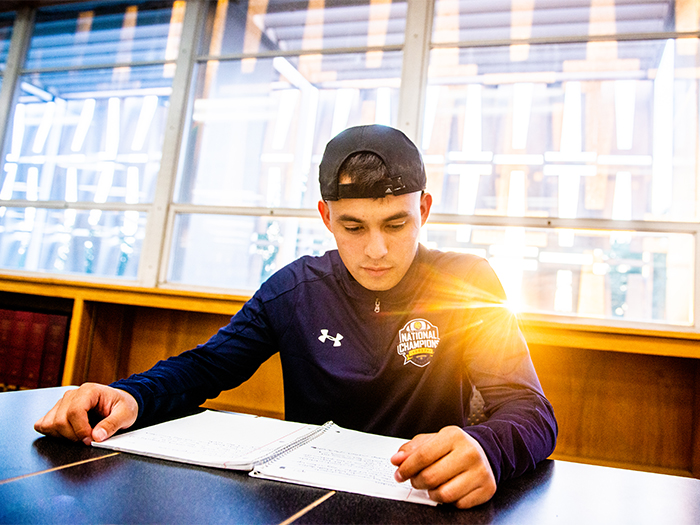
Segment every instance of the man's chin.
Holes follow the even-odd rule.
[[[355,278],[363,287],[371,291],[381,292],[382,291],[386,291],[394,287],[399,282],[391,275],[385,275],[380,277],[363,275],[360,279]]]

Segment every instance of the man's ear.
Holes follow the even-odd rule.
[[[429,216],[430,211],[432,204],[432,197],[430,193],[424,192],[421,196],[420,204],[421,220],[421,227],[425,224]]]
[[[328,203],[323,200],[318,201],[318,210],[325,225],[330,232],[333,233],[331,226],[330,215],[330,209]]]

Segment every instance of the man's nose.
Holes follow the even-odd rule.
[[[365,248],[365,255],[372,259],[380,259],[386,255],[388,251],[386,242],[382,233],[378,231],[376,232],[370,232],[368,242]]]

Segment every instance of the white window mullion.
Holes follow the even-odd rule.
[[[160,268],[166,266],[169,250],[165,244],[167,220],[178,168],[178,157],[183,130],[187,116],[187,107],[195,59],[195,54],[203,13],[207,7],[207,2],[188,2],[186,6],[178,55],[172,86],[172,93],[169,100],[169,108],[163,140],[162,156],[153,203],[148,218],[142,252],[139,265],[138,278],[140,285],[147,287],[157,287]]]
[[[422,125],[427,77],[434,6],[432,1],[420,0],[408,0],[402,65],[401,86],[397,120],[398,126],[416,145],[420,143],[420,132]]]
[[[2,77],[2,88],[0,92],[0,144],[4,144],[8,123],[13,121],[14,104],[18,87],[18,81],[29,47],[35,14],[35,10],[28,8],[18,9],[12,31],[12,35],[7,59]],[[0,162],[0,170],[4,164],[4,158]]]

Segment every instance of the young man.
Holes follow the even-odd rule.
[[[418,244],[419,232],[428,217],[433,198],[425,191],[426,177],[419,151],[400,131],[382,126],[362,126],[348,129],[329,142],[320,165],[321,200],[317,208],[339,247],[319,257],[302,257],[270,277],[236,316],[204,345],[157,364],[152,369],[107,386],[87,384],[69,393],[34,426],[39,432],[85,442],[102,441],[120,429],[166,417],[184,408],[193,408],[248,379],[267,358],[279,351],[283,369],[286,419],[321,424],[330,419],[347,428],[411,439],[392,456],[398,482],[409,480],[416,488],[427,489],[434,500],[466,508],[489,501],[500,482],[532,469],[553,451],[558,430],[553,411],[543,394],[515,317],[504,307],[505,295],[488,262],[477,257],[429,250]],[[91,429],[87,412],[93,409],[106,417]],[[482,399],[484,416],[480,420],[469,408]]]

